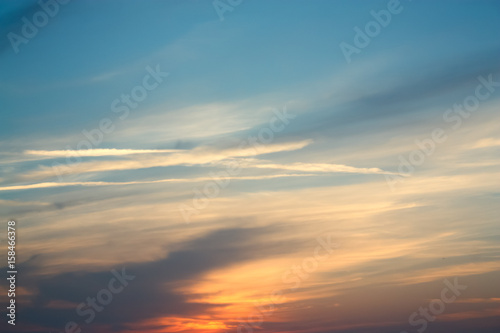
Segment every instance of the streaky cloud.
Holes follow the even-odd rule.
[[[170,182],[175,183],[193,183],[198,182],[213,181],[214,179],[210,177],[201,177],[197,178],[166,179],[146,181],[114,182],[97,181],[85,182],[48,182],[2,187],[0,187],[0,191],[19,190],[33,189],[74,186],[113,186],[136,185],[143,184],[166,183]],[[275,175],[250,176],[238,177],[228,177],[228,179],[235,180],[256,180],[277,178],[286,177],[295,177],[318,176],[314,174],[279,174]]]
[[[229,158],[254,156],[279,152],[292,151],[304,148],[313,142],[311,139],[301,141],[252,146],[249,142],[242,142],[243,146],[222,150],[214,150],[207,147],[201,147],[188,151],[183,151],[165,156],[157,156],[145,158],[139,158],[120,161],[95,161],[72,164],[68,164],[64,166],[64,174],[80,174],[92,172],[101,172],[123,170],[130,170],[181,165],[187,166],[192,165],[202,165],[224,160]],[[55,174],[53,168],[48,166],[43,166],[39,169],[28,173],[22,178],[38,178],[53,177]]]
[[[23,154],[32,155],[36,155],[48,157],[57,157],[78,156],[83,157],[114,156],[118,156],[136,154],[170,153],[179,152],[183,149],[144,149],[140,150],[134,149],[117,149],[113,148],[111,149],[96,149],[74,150],[25,150]]]
[[[383,170],[379,168],[360,168],[346,165],[338,164],[316,163],[304,163],[280,164],[276,164],[271,163],[267,164],[258,164],[252,165],[249,167],[260,168],[288,170],[309,172],[336,173],[347,173],[370,174],[395,174],[395,173]]]

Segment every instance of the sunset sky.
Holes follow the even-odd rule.
[[[1,332],[142,333],[402,333],[497,333],[500,323],[500,1],[476,0],[446,1],[254,0],[118,1],[0,1],[0,216],[2,221],[0,267],[7,272],[7,220],[17,221],[17,325],[6,324],[7,283],[0,284]]]

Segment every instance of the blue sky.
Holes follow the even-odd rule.
[[[144,107],[163,104],[182,105],[188,97],[191,103],[234,100],[276,91],[303,90],[319,79],[328,80],[347,68],[338,44],[342,41],[352,43],[354,26],[362,26],[371,18],[369,10],[386,8],[386,2],[357,2],[315,1],[311,6],[292,1],[287,5],[272,1],[263,6],[257,2],[243,3],[227,14],[224,21],[219,21],[210,2],[149,1],[143,4],[131,2],[125,6],[110,2],[99,3],[87,1],[71,3],[61,8],[61,12],[26,45],[21,45],[19,54],[5,49],[1,66],[3,83],[2,100],[8,108],[10,116],[3,123],[2,136],[10,136],[16,122],[26,116],[45,126],[17,126],[14,131],[23,135],[50,130],[55,134],[66,134],[90,123],[108,110],[110,98],[128,89],[129,83],[140,78],[146,64],[157,63],[172,75],[169,84],[147,101]],[[419,74],[431,62],[438,68],[451,60],[474,56],[479,51],[495,53],[498,3],[483,1],[479,7],[474,1],[442,2],[432,5],[416,1],[402,4],[404,10],[358,55],[353,55],[353,67],[372,58],[391,58],[395,76],[403,69],[411,77]],[[8,16],[9,7],[18,7],[6,1],[3,5]],[[91,80],[108,75],[115,75],[96,83]],[[389,72],[381,80],[391,79]],[[174,98],[178,93],[184,98]]]
[[[500,1],[400,1],[400,12],[347,62],[340,43],[355,45],[355,30],[374,20],[371,12],[387,11],[390,1],[242,1],[220,17],[211,1],[71,1],[60,8],[28,43],[13,47],[8,33],[22,34],[24,18],[31,20],[42,8],[34,1],[0,1],[0,110],[0,216],[20,222],[24,245],[18,259],[29,274],[20,302],[24,305],[21,332],[60,331],[68,320],[83,321],[74,312],[80,302],[106,284],[110,269],[127,266],[139,279],[92,322],[91,331],[204,332],[235,332],[252,312],[254,302],[267,302],[270,290],[289,288],[281,272],[309,257],[320,239],[332,236],[340,245],[332,257],[322,262],[287,296],[261,326],[264,332],[398,332],[413,329],[407,317],[440,294],[445,279],[465,281],[469,289],[432,324],[434,332],[497,332],[500,313],[498,199],[500,132],[499,103]],[[148,95],[131,108],[121,98],[142,90]],[[457,106],[478,100],[472,111],[457,111]],[[143,310],[131,313],[138,302]],[[162,72],[158,81],[151,72]]]

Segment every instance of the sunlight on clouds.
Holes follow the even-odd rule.
[[[0,191],[18,190],[56,187],[77,186],[86,186],[90,187],[101,186],[120,186],[146,184],[167,183],[193,183],[208,182],[214,179],[210,177],[202,177],[198,178],[187,178],[179,179],[173,178],[145,181],[117,182],[106,182],[102,181],[90,182],[49,182],[32,184],[8,186],[6,187],[0,187]],[[229,177],[226,179],[237,180],[257,180],[290,177],[304,177],[317,176],[313,174],[276,174],[274,175],[251,176],[233,177]]]
[[[500,238],[499,221],[500,139],[498,43],[498,3],[409,1],[396,20],[394,4],[318,1],[312,6],[304,1],[250,1],[241,6],[232,0],[201,4],[197,1],[128,1],[124,6],[111,1],[83,2],[61,9],[57,1],[5,6],[3,32],[27,33],[44,16],[61,15],[29,45],[17,39],[20,55],[5,44],[0,55],[0,96],[5,105],[0,154],[0,209],[3,220],[15,219],[19,234],[17,307],[21,332],[71,331],[65,323],[74,320],[90,333],[152,333],[325,333],[410,332],[408,317],[440,296],[444,280],[458,279],[469,288],[429,325],[428,332],[495,332],[499,319]],[[91,296],[104,305],[112,269],[122,268],[136,276],[116,299],[87,324],[76,308]],[[356,51],[347,58],[340,45],[355,43]],[[8,288],[0,285],[0,300],[5,301]],[[181,206],[196,212],[187,220]],[[447,137],[441,141],[433,138],[435,130]]]
[[[164,157],[152,156],[142,157],[142,154],[136,155],[135,159],[129,158],[128,160],[114,161],[98,161],[77,163],[74,165],[63,166],[65,174],[80,174],[94,172],[98,172],[139,169],[180,165],[198,165],[216,162],[233,157],[245,157],[300,149],[312,143],[311,139],[296,142],[271,144],[263,146],[257,148],[244,146],[245,147],[227,149],[218,151],[207,147],[199,147],[187,152],[174,153]],[[26,179],[35,178],[55,177],[54,169],[47,166],[43,166],[37,171],[32,171],[22,176]]]
[[[256,168],[290,170],[296,171],[315,172],[333,172],[348,173],[371,174],[393,174],[395,173],[384,171],[378,168],[359,168],[345,165],[337,164],[315,163],[293,163],[285,165],[281,164],[264,163],[262,164],[256,164],[250,166]]]

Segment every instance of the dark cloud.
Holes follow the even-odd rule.
[[[247,228],[219,230],[187,243],[180,249],[169,253],[167,257],[156,261],[124,264],[113,268],[120,273],[124,266],[126,274],[136,276],[123,291],[114,295],[113,300],[102,312],[97,314],[92,325],[126,325],[147,319],[171,315],[190,316],[207,313],[226,304],[216,305],[191,301],[189,295],[184,295],[174,291],[176,287],[193,284],[205,273],[249,260],[264,257],[268,258],[290,252],[290,247],[297,248],[294,242],[266,242],[266,236],[276,233],[277,228]],[[34,292],[36,296],[29,300],[32,305],[20,307],[19,316],[23,323],[36,325],[62,331],[67,321],[74,321],[88,327],[83,321],[89,317],[80,317],[76,315],[75,308],[48,308],[49,302],[62,301],[78,304],[86,301],[87,297],[95,297],[99,290],[107,288],[109,281],[115,276],[108,270],[89,272],[67,272],[48,277],[38,275],[36,266],[37,258],[33,258],[18,269],[24,273],[19,276],[28,276],[19,282],[28,289]]]
[[[409,284],[374,284],[361,287],[355,285],[345,288],[334,296],[313,298],[286,303],[285,308],[301,309],[301,317],[296,320],[274,322],[270,320],[265,322],[263,326],[263,332],[277,332],[306,331],[326,333],[399,333],[405,330],[411,333],[416,332],[416,328],[408,324],[408,317],[421,307],[428,307],[431,300],[440,298],[441,290],[446,287],[443,283],[444,278],[428,282]],[[432,332],[445,333],[449,332],[472,333],[486,333],[497,332],[500,327],[498,316],[470,319],[447,321],[439,320],[439,314],[434,322],[429,322],[426,332]],[[468,287],[458,299],[463,300],[470,298],[499,298],[499,293],[490,289],[500,276],[500,272],[490,272],[483,274],[464,276],[458,278],[459,284],[464,284]],[[498,303],[480,302],[474,304],[468,303],[453,302],[447,305],[442,316],[473,311],[480,313],[485,313],[489,310],[498,309]],[[449,277],[449,281],[453,281],[455,277]]]

